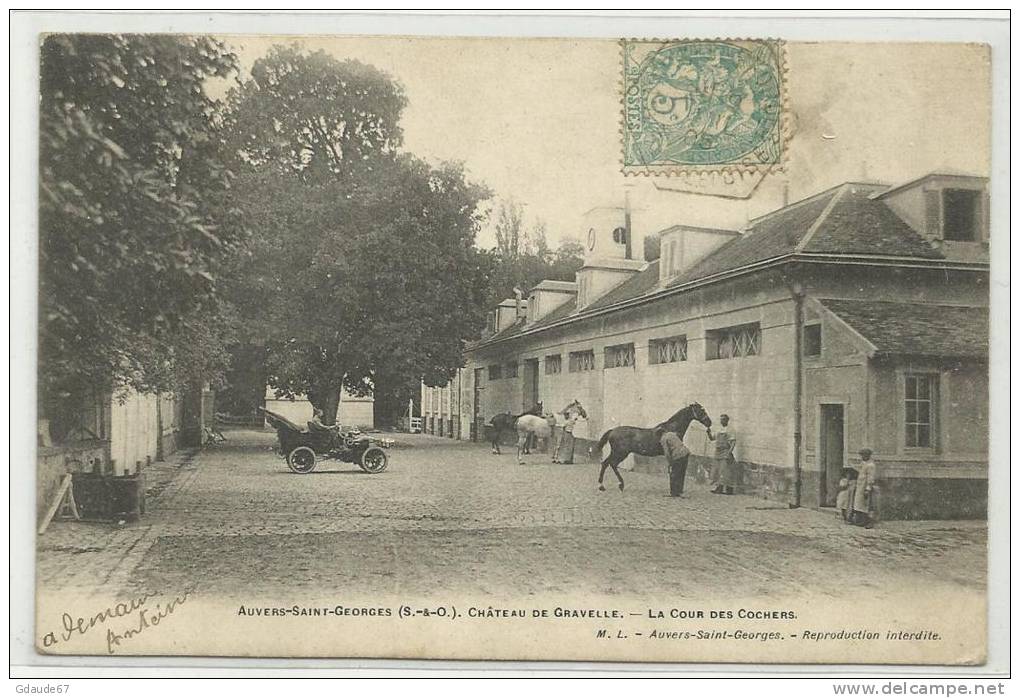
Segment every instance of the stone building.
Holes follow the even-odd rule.
[[[591,442],[617,424],[652,426],[692,401],[700,402],[714,419],[729,413],[735,431],[744,492],[807,506],[832,506],[841,469],[856,462],[859,448],[872,448],[880,468],[881,516],[888,518],[984,517],[987,499],[988,351],[988,222],[987,179],[972,176],[933,174],[895,187],[870,183],[845,183],[750,221],[745,230],[733,230],[676,224],[661,231],[661,258],[650,263],[631,258],[631,218],[624,209],[598,209],[587,219],[589,255],[574,284],[543,282],[530,291],[525,302],[504,301],[494,315],[490,334],[467,350],[466,366],[450,387],[445,419],[471,427],[452,429],[458,438],[474,438],[487,420],[500,411],[519,413],[539,399],[551,413],[577,398],[589,413],[576,435]],[[703,428],[695,423],[684,438],[696,455],[711,453]],[[659,468],[661,459],[640,459],[635,468]]]

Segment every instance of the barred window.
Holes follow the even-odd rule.
[[[937,405],[937,387],[938,376],[934,374],[914,374],[905,376],[905,443],[907,447],[931,448],[934,442],[934,416]]]
[[[671,338],[655,339],[651,340],[649,344],[649,363],[654,364],[659,364],[679,362],[687,360],[687,341],[686,336],[676,336]]]
[[[761,353],[762,337],[759,323],[748,324],[712,330],[706,333],[706,360],[723,359],[757,356]]]
[[[569,372],[573,373],[578,372],[594,370],[595,366],[594,350],[586,350],[588,351],[571,352],[569,355]]]
[[[604,366],[607,369],[623,367],[630,367],[634,366],[635,360],[635,351],[633,343],[605,347]]]
[[[506,365],[504,373],[504,378],[514,378],[518,377],[518,364],[515,362],[511,362]]]
[[[558,354],[556,355],[549,355],[545,357],[545,373],[548,375],[561,373],[562,369],[562,356]]]
[[[490,381],[502,379],[502,367],[499,365],[490,365],[488,368],[488,378]]]

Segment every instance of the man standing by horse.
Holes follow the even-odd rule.
[[[681,437],[675,431],[665,430],[660,440],[663,452],[667,460],[667,467],[669,475],[670,497],[679,497],[683,495],[685,478],[689,459],[691,451],[685,446]]]
[[[585,411],[576,398],[560,412],[565,421],[561,431],[557,433],[557,437],[554,449],[552,463],[557,464],[573,464],[575,440],[573,433],[578,418],[587,418]],[[568,454],[564,460],[563,454],[565,450]]]

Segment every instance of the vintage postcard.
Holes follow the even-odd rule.
[[[39,35],[38,353],[35,648],[41,655],[388,658],[707,663],[982,665],[988,656],[988,471],[1008,465],[989,448],[989,283],[993,236],[991,144],[992,52],[984,43],[798,41],[773,35],[529,38],[53,32]]]

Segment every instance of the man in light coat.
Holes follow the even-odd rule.
[[[874,509],[873,495],[877,478],[877,467],[872,458],[872,449],[864,448],[859,451],[861,462],[858,468],[857,482],[853,497],[853,515],[852,523],[867,528],[873,528],[873,515]]]

